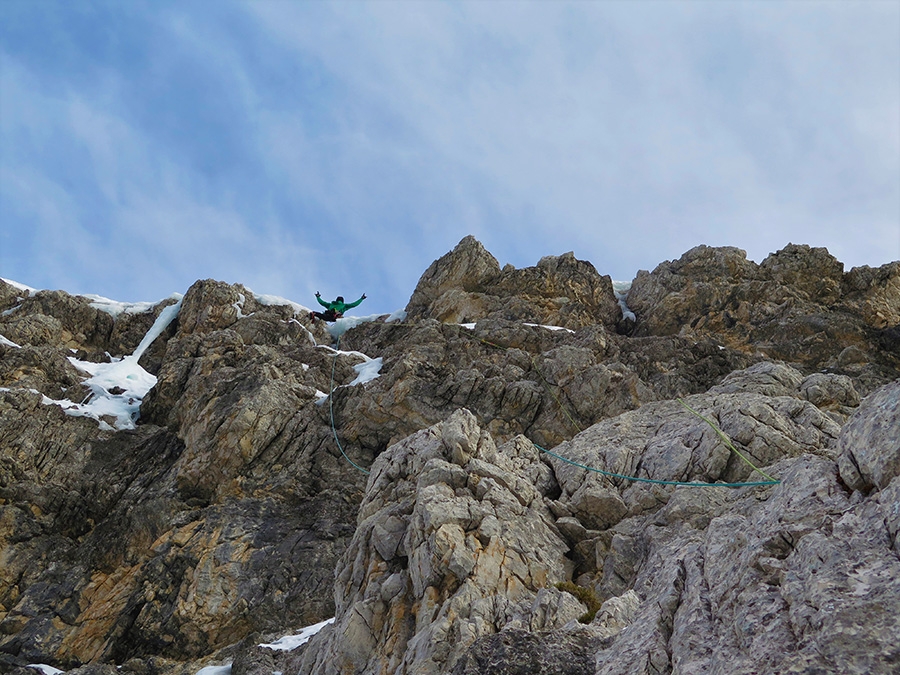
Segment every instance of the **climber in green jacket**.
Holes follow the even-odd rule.
[[[314,322],[317,317],[327,322],[333,322],[342,317],[344,312],[359,305],[367,297],[365,293],[357,301],[350,303],[345,303],[343,296],[338,296],[335,301],[331,302],[322,301],[320,292],[316,291],[316,298],[320,305],[326,308],[326,312],[319,312],[311,311],[309,315],[310,320]]]

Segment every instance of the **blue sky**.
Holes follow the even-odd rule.
[[[389,312],[404,306],[423,270],[467,234],[474,234],[501,262],[523,267],[569,250],[615,279],[628,279],[699,244],[739,246],[756,262],[790,242],[825,246],[848,267],[900,260],[900,1],[842,2],[419,2],[165,1],[1,0],[0,5],[0,276],[32,286],[134,301],[157,300],[211,277],[311,305],[314,294],[370,297],[356,313]]]

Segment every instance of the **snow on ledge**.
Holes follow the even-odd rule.
[[[267,294],[260,294],[256,293],[250,289],[248,289],[252,294],[255,300],[262,305],[271,306],[290,306],[293,310],[294,314],[307,315],[311,310],[307,307],[296,302],[278,296]]]
[[[200,669],[195,675],[231,675],[232,669],[232,664],[228,664],[223,666],[208,666]]]
[[[523,325],[534,327],[538,327],[553,331],[558,331],[562,330],[566,331],[570,333],[575,333],[575,331],[571,329],[559,326],[547,325],[528,323],[527,322]]]
[[[159,302],[139,302],[129,303],[116,301],[97,295],[84,294],[79,296],[91,300],[90,306],[107,313],[115,318],[122,314],[137,314],[149,311]]]
[[[65,672],[59,669],[53,667],[46,664],[28,664],[26,668],[34,669],[41,672],[45,675],[58,675]]]
[[[316,634],[328,625],[334,623],[335,617],[311,626],[304,628],[299,634],[282,637],[272,643],[266,643],[258,646],[278,651],[291,651],[305,644]]]
[[[5,278],[0,277],[0,281],[1,280],[20,291],[25,291],[30,293],[34,293],[38,292],[37,289],[32,288],[28,286],[12,280]]]
[[[364,384],[377,378],[380,376],[380,371],[383,365],[383,356],[378,358],[370,359],[360,364],[353,366],[358,375],[348,386],[355,386],[360,384]]]

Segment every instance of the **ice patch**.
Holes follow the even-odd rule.
[[[238,301],[232,304],[232,305],[236,310],[238,320],[254,315],[252,313],[248,315],[243,314],[243,306],[246,299],[245,295],[241,293],[238,294],[239,298]]]
[[[97,420],[103,430],[124,429],[133,429],[139,416],[141,403],[144,397],[157,382],[157,378],[146,371],[138,362],[151,343],[164,331],[180,311],[182,300],[180,295],[178,302],[163,309],[132,355],[106,363],[96,363],[78,360],[74,357],[68,357],[69,361],[78,369],[91,376],[83,382],[91,391],[90,395],[79,404],[66,399],[55,400],[45,396],[42,403],[59,405],[67,415],[88,417]],[[103,418],[112,418],[114,422],[111,427]]]
[[[138,360],[150,345],[169,325],[178,315],[182,306],[183,296],[180,294],[175,294],[170,297],[178,299],[175,304],[168,306],[163,309],[150,329],[136,349],[133,355]]]
[[[136,314],[151,311],[159,302],[144,302],[128,303],[115,301],[98,295],[80,295],[83,297],[91,300],[90,306],[105,312],[116,318],[122,314]]]
[[[626,299],[632,285],[632,281],[613,281],[612,283],[615,296],[622,312],[622,319],[628,319],[632,321],[636,321],[636,317],[635,315],[626,304]]]
[[[364,363],[358,364],[352,368],[359,374],[353,381],[349,383],[349,386],[354,386],[368,382],[373,380],[380,376],[380,371],[383,365],[382,356],[374,359],[370,359]]]
[[[28,664],[26,668],[38,670],[45,675],[58,675],[65,672],[53,667],[46,664]]]
[[[208,666],[200,669],[195,675],[230,675],[232,671],[232,664],[228,664],[224,666]]]
[[[316,634],[328,625],[334,623],[335,619],[332,618],[327,620],[305,628],[298,634],[280,638],[272,643],[260,644],[259,646],[265,648],[282,651],[291,651],[305,644]]]

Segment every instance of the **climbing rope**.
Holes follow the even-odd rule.
[[[720,438],[726,446],[755,471],[767,479],[769,484],[773,484],[781,482],[763,471],[754,464],[734,446],[730,439],[715,423],[692,408],[682,399],[678,397],[677,401],[690,412],[708,424]]]
[[[332,370],[329,397],[329,406],[331,426],[335,441],[341,453],[348,462],[355,468],[366,475],[371,475],[369,471],[355,463],[347,454],[342,446],[337,434],[334,418],[333,403],[333,395],[335,390],[334,383],[336,365],[338,356],[340,352],[340,336],[338,336],[335,351]]]
[[[720,438],[726,446],[755,471],[768,479],[761,481],[722,483],[675,481],[669,481],[622,474],[593,467],[574,461],[544,448],[532,441],[533,445],[540,451],[565,463],[587,471],[597,473],[610,478],[668,486],[691,487],[725,487],[730,488],[779,485],[780,481],[759,468],[735,447],[728,436],[710,419],[704,416],[692,408],[679,397],[678,402],[690,412],[708,424]],[[370,472],[357,464],[348,456],[339,440],[334,419],[333,401],[335,369],[340,345],[340,337],[338,335],[332,369],[329,402],[331,425],[335,441],[342,455],[352,466],[368,476]],[[543,381],[545,387],[574,427],[581,433],[581,428],[557,395],[538,367],[532,354],[531,359],[532,365]],[[478,340],[483,343],[494,348],[504,351],[510,349],[484,339]],[[383,325],[409,326],[413,324],[392,323]]]
[[[546,454],[573,466],[609,477],[631,481],[671,486],[696,487],[732,487],[767,486],[777,484],[781,481],[773,480],[754,482],[720,483],[676,481],[669,481],[633,476],[611,472],[581,464],[546,449],[537,444],[532,442],[535,447]]]
[[[679,397],[678,402],[690,412],[708,424],[720,438],[726,446],[755,471],[765,477],[767,481],[751,482],[721,483],[675,481],[660,480],[627,475],[611,472],[582,464],[561,456],[546,449],[532,441],[533,445],[541,451],[568,464],[609,477],[631,481],[673,486],[700,487],[741,487],[774,485],[780,482],[754,465],[748,458],[737,449],[726,434],[710,419],[704,416],[689,406]],[[531,355],[532,366],[540,377],[546,389],[575,429],[579,432],[584,431],[554,391],[551,385],[538,367],[533,355]],[[507,348],[484,339],[480,339],[482,343],[505,352]]]

